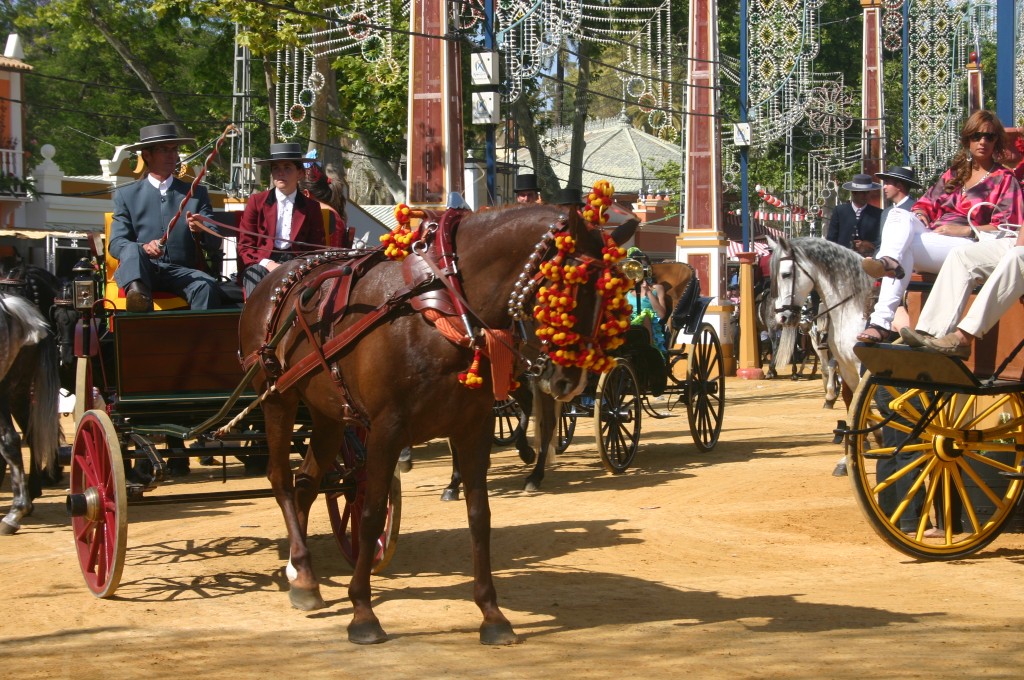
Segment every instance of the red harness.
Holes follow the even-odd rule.
[[[339,333],[334,334],[337,323],[347,312],[354,282],[384,260],[382,248],[378,248],[354,257],[347,251],[306,256],[279,284],[280,291],[271,300],[276,304],[268,322],[264,344],[241,361],[246,371],[258,361],[278,392],[284,392],[319,367],[331,375],[343,404],[342,417],[369,426],[368,419],[352,405],[352,399],[337,364],[330,364],[341,352],[400,307],[409,304],[448,339],[457,345],[476,348],[492,358],[495,393],[506,397],[510,386],[514,351],[512,332],[485,329],[479,334],[474,333],[469,318],[473,314],[466,302],[456,264],[454,234],[465,211],[449,209],[439,217],[428,215],[424,244],[404,261],[402,270],[405,285],[393,293],[385,302]],[[314,350],[290,366],[283,366],[277,346],[292,325],[301,329]]]

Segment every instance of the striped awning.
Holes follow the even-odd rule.
[[[729,241],[727,248],[727,256],[730,258],[736,258],[738,254],[744,251],[742,243],[738,241]],[[760,256],[770,255],[770,251],[766,243],[758,241],[752,241],[751,244],[752,250]]]

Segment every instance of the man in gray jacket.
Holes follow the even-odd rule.
[[[173,175],[179,162],[178,147],[195,139],[179,136],[173,124],[158,124],[141,128],[139,142],[126,148],[140,152],[148,173],[138,181],[120,188],[114,193],[114,209],[108,248],[110,255],[120,262],[113,278],[125,292],[127,311],[143,312],[152,310],[152,291],[170,292],[185,298],[193,310],[219,307],[222,294],[214,277],[196,268],[202,260],[201,242],[205,235],[198,229],[199,222],[185,218],[190,213],[212,217],[213,211],[206,188],[198,185],[174,227],[167,236],[165,245],[161,243],[169,224],[189,190],[189,185]]]

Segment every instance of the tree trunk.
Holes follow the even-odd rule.
[[[527,146],[542,195],[547,202],[559,187],[559,181],[551,166],[550,162],[543,150],[538,132],[534,124],[535,114],[523,96],[512,103],[512,114]]]
[[[317,95],[312,111],[310,126],[310,146],[318,149],[320,161],[324,171],[332,182],[340,182],[345,189],[346,197],[350,195],[346,174],[343,140],[339,134],[331,132],[330,120],[340,120],[340,106],[338,100],[337,75],[332,67],[330,57],[321,56],[316,59],[316,70],[324,76],[325,84]]]
[[[189,136],[169,97],[162,90],[156,79],[142,61],[138,59],[127,45],[115,35],[110,27],[94,8],[91,14],[92,21],[99,32],[143,83],[165,120],[174,124],[178,135],[184,137]]]
[[[268,56],[264,56],[261,61],[262,63],[268,97],[269,143],[276,143],[277,139],[277,120],[276,97],[276,84],[274,68],[273,64]]]
[[[404,202],[406,198],[406,183],[393,168],[378,154],[363,133],[357,133],[357,141],[359,145],[359,151],[366,154],[367,160],[378,175],[380,180],[391,194],[396,203]]]
[[[589,47],[579,44],[578,80],[575,95],[575,112],[573,123],[570,152],[570,167],[566,187],[582,189],[582,176],[585,146],[584,134],[590,100],[589,85],[591,78],[591,62],[589,56],[590,52]]]

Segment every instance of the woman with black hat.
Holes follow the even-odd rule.
[[[240,278],[246,298],[267,274],[281,264],[303,253],[322,249],[325,245],[323,219],[319,203],[305,196],[298,188],[300,178],[304,177],[304,157],[299,144],[294,143],[271,144],[269,158],[258,160],[257,164],[270,166],[273,188],[253,194],[248,200],[241,219],[237,248],[241,271]]]
[[[1006,155],[1007,143],[1003,125],[991,111],[979,110],[970,116],[961,130],[961,149],[954,157],[950,166],[931,189],[914,204],[912,212],[893,210],[887,221],[877,255],[862,262],[864,270],[873,277],[895,279],[895,285],[884,287],[880,293],[888,291],[887,300],[880,298],[869,326],[857,339],[863,342],[891,342],[897,335],[891,328],[891,320],[913,271],[937,273],[950,252],[970,240],[995,238],[1000,223],[1020,223],[1021,186],[1011,171],[999,163]]]

